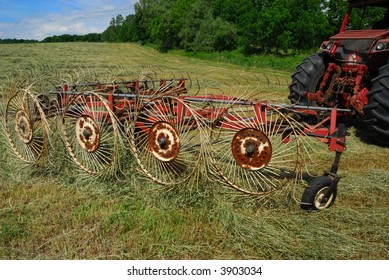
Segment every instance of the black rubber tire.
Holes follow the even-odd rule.
[[[296,71],[292,76],[292,82],[289,87],[290,91],[290,95],[288,97],[292,104],[307,105],[309,104],[308,98],[305,94],[306,91],[311,92],[315,92],[318,88],[320,82],[326,70],[326,66],[323,59],[322,55],[319,53],[310,56],[304,59],[302,63],[296,67]]]
[[[302,197],[301,203],[300,205],[302,209],[307,210],[323,210],[330,207],[334,204],[337,194],[337,187],[331,189],[331,185],[333,181],[332,179],[326,176],[321,176],[315,178],[310,182],[308,187],[304,191]],[[315,202],[315,200],[319,199],[318,196],[319,195],[330,190],[332,193],[328,202],[327,202],[322,206],[318,206]]]
[[[389,63],[379,69],[379,73],[377,77],[372,80],[372,87],[370,91],[367,95],[368,99],[368,105],[364,107],[365,115],[362,122],[366,125],[368,138],[380,145],[389,146]]]

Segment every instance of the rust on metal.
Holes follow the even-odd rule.
[[[18,110],[15,115],[14,120],[15,130],[17,133],[20,139],[23,143],[28,144],[30,143],[33,137],[33,129],[31,121],[27,113],[23,110]]]
[[[157,159],[163,162],[170,162],[174,160],[178,156],[180,149],[180,141],[179,136],[177,130],[173,126],[173,125],[167,122],[158,122],[153,125],[150,130],[148,134],[148,140],[151,152]]]
[[[253,171],[260,170],[267,166],[271,159],[272,153],[272,146],[270,141],[266,135],[261,131],[257,129],[253,128],[244,128],[235,134],[232,141],[231,146],[232,153],[237,164],[246,169]]]
[[[76,122],[76,127],[75,125],[77,139],[80,146],[85,150],[90,153],[92,153],[96,151],[99,147],[100,143],[100,131],[95,121],[89,116],[84,115],[80,116]]]

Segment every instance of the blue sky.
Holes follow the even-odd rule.
[[[138,0],[50,0],[0,0],[0,38],[34,39],[41,40],[49,36],[67,34],[75,34],[100,33],[107,28],[112,17],[121,14],[124,16],[134,13],[134,4]]]

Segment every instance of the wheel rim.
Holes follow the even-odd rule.
[[[296,179],[299,174],[301,166],[301,152],[299,139],[294,120],[274,108],[265,108],[260,117],[253,106],[232,106],[221,122],[217,123],[211,133],[211,159],[215,175],[220,178],[229,186],[245,193],[253,195],[264,195],[278,190]]]
[[[235,134],[231,143],[231,150],[234,158],[238,165],[248,170],[252,170],[253,171],[262,169],[267,166],[271,158],[272,154],[272,146],[270,141],[268,137],[261,131],[257,129],[253,128],[244,128]]]
[[[330,187],[324,187],[319,190],[314,199],[314,205],[316,209],[321,210],[322,210],[329,207],[333,201],[334,195]],[[327,197],[330,192],[331,194],[328,199]]]
[[[82,115],[77,119],[75,127],[75,131],[78,143],[83,149],[89,153],[93,153],[99,148],[100,142],[100,131],[96,122],[90,116]]]
[[[189,107],[179,99],[171,97],[172,98],[161,97],[145,103],[139,111],[135,118],[131,140],[131,145],[136,159],[142,172],[150,179],[160,184],[167,186],[173,186],[181,184],[187,181],[196,171],[199,163],[201,151],[201,137],[198,129],[198,121]],[[181,116],[179,112],[181,109]]]
[[[15,115],[14,118],[14,122],[15,126],[14,128],[19,138],[23,143],[28,144],[31,142],[33,135],[33,126],[31,122],[27,112],[23,110],[18,110]]]
[[[154,156],[159,160],[163,162],[170,162],[174,160],[178,156],[180,149],[180,139],[177,131],[172,124],[165,122],[160,122],[155,124],[154,124],[150,130],[148,135],[148,139],[151,151]]]
[[[43,112],[38,101],[33,94],[27,91],[17,93],[10,98],[7,104],[5,116],[6,126],[6,134],[11,147],[12,152],[21,160],[27,163],[35,163],[42,158],[46,151],[47,139],[47,123]]]
[[[85,94],[81,93],[72,98],[65,109],[62,118],[62,125],[61,127],[66,147],[73,162],[82,170],[90,174],[104,174],[109,171],[114,170],[118,151],[118,128],[116,119],[106,100],[96,93],[91,93]]]

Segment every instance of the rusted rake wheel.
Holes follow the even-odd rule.
[[[218,178],[227,185],[244,193],[252,195],[265,195],[280,189],[291,181],[295,180],[301,166],[301,154],[297,126],[291,118],[276,109],[265,106],[249,105],[251,106],[231,106],[214,125],[210,135],[211,149],[211,160],[214,171]]]
[[[159,97],[144,103],[135,118],[131,140],[131,145],[135,157],[143,173],[152,180],[166,186],[174,186],[185,182],[196,172],[201,156],[201,151],[200,147],[201,139],[201,135],[198,129],[198,120],[189,107],[182,100],[172,97]]]
[[[115,116],[111,110],[107,101],[97,93],[88,92],[76,95],[71,99],[64,110],[62,117],[61,129],[68,152],[73,162],[82,170],[93,175],[99,175],[104,174],[115,169],[119,143],[119,138],[118,125]]]
[[[48,127],[45,115],[36,96],[28,90],[22,90],[13,95],[9,100],[6,107],[5,117],[6,129],[6,133],[12,152],[22,161],[29,164],[34,164],[44,159],[47,151],[48,139],[48,135],[47,133]]]

